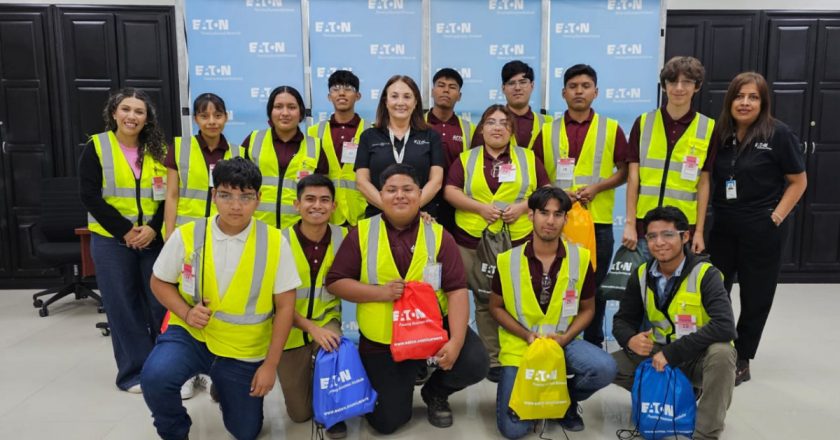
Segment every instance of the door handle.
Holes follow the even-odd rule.
[[[812,147],[811,150],[811,154],[813,155],[815,151],[816,145],[815,141],[812,141],[811,143]]]
[[[2,150],[2,154],[6,155],[5,129],[4,122],[0,120],[0,150]]]

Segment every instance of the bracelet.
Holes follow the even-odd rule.
[[[784,219],[778,214],[774,211],[770,213],[771,218],[777,226],[781,224],[782,223]]]

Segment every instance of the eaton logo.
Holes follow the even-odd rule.
[[[488,9],[492,11],[505,11],[507,10],[520,11],[524,10],[525,6],[525,0],[489,0],[488,5]]]
[[[616,261],[610,265],[610,272],[627,273],[629,274],[633,268],[633,264],[628,261]]]
[[[250,87],[250,97],[256,99],[263,100],[267,100],[270,96],[272,89],[271,87]]]
[[[378,100],[380,96],[380,89],[371,89],[370,92],[370,96],[371,100]]]
[[[405,44],[370,44],[370,55],[383,56],[405,55],[406,51],[405,48]]]
[[[343,21],[339,22],[335,21],[315,21],[314,24],[314,28],[316,33],[352,33],[352,25],[350,21]]]
[[[591,23],[587,22],[556,22],[555,25],[555,34],[572,35],[589,34],[591,27]]]
[[[230,110],[226,111],[228,121],[232,121],[235,119],[234,116],[234,112],[233,110]]]
[[[232,65],[196,65],[194,67],[195,76],[202,77],[231,77],[233,73],[232,72]]]
[[[643,0],[607,0],[607,9],[611,11],[639,11],[643,10]]]
[[[668,404],[664,404],[660,402],[641,402],[641,412],[646,414],[659,415],[663,415],[669,417],[674,417],[674,410],[673,406]]]
[[[565,70],[567,70],[563,67],[557,67],[555,68],[554,69],[554,78],[563,78]]]
[[[492,56],[520,56],[525,55],[525,44],[490,44],[489,47],[489,54]]]
[[[471,34],[471,22],[441,22],[435,24],[435,32],[438,34]]]
[[[324,390],[332,386],[336,386],[352,381],[352,377],[349,369],[344,369],[346,370],[339,371],[338,374],[326,377],[319,378],[320,389]]]
[[[272,42],[248,42],[248,48],[249,52],[253,54],[282,54],[286,53],[286,46],[285,42],[281,41],[276,41]]]
[[[631,44],[607,44],[606,49],[607,55],[612,56],[639,56],[643,55],[643,47],[641,43],[633,43]]]
[[[226,31],[230,30],[230,24],[228,19],[192,19],[192,29],[196,31]]]
[[[499,89],[489,89],[488,92],[488,96],[489,100],[494,101],[498,100],[504,96]],[[481,271],[485,273],[488,265],[486,263],[482,263]],[[493,266],[493,273],[495,270],[495,266]]]
[[[404,0],[368,0],[368,9],[373,10],[404,10]]]
[[[345,70],[352,71],[352,67],[337,67],[332,66],[328,67],[316,67],[315,70],[317,78],[323,78],[328,77],[332,74],[338,70]]]
[[[607,88],[605,91],[607,99],[620,100],[634,100],[641,99],[642,95],[641,88]]]
[[[557,370],[549,370],[529,369],[525,368],[525,377],[527,380],[531,380],[535,382],[546,382],[553,381],[557,380],[558,376]]]
[[[462,67],[464,68],[456,69],[462,77],[464,80],[473,78],[472,77],[472,75],[471,68],[467,67]]]
[[[246,7],[255,8],[279,8],[283,6],[283,0],[246,0],[245,3]]]
[[[400,311],[393,311],[393,322],[406,322],[416,320],[421,320],[426,318],[427,316],[422,310],[418,309],[408,309]]]

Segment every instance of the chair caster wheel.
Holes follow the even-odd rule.
[[[33,307],[37,308],[42,307],[43,303],[44,302],[40,299],[37,299],[33,300]]]
[[[40,309],[39,310],[39,314],[41,317],[45,317],[49,314],[47,309],[42,308]]]
[[[104,307],[100,306],[97,308],[97,312],[100,313],[104,313],[105,311]]]

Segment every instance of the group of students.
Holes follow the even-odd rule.
[[[565,349],[572,407],[559,422],[567,431],[584,429],[578,403],[612,382],[630,388],[637,363],[650,356],[657,370],[670,363],[685,368],[701,392],[695,438],[718,438],[735,384],[750,378],[749,361],[754,357],[775,289],[781,251],[787,218],[805,189],[804,162],[794,134],[771,116],[768,85],[758,73],[744,72],[731,81],[718,122],[691,109],[691,101],[703,82],[703,66],[693,57],[674,57],[659,73],[667,104],[636,119],[628,142],[617,122],[591,109],[598,92],[596,70],[585,64],[565,70],[563,94],[569,109],[557,120],[530,109],[534,70],[520,60],[507,63],[500,72],[507,105],[490,105],[476,126],[454,114],[464,81],[454,69],[442,69],[433,76],[433,108],[424,114],[419,88],[410,77],[397,75],[387,81],[371,128],[355,112],[360,80],[350,71],[335,71],[328,80],[332,117],[301,131],[306,109],[299,91],[285,85],[272,90],[266,107],[270,127],[252,132],[237,146],[222,134],[228,112],[222,99],[208,92],[196,98],[193,110],[199,133],[188,140],[177,137],[168,150],[151,99],[140,90],[124,89],[111,96],[103,113],[107,131],[94,135],[80,157],[81,197],[87,208],[98,281],[111,328],[119,389],[143,394],[162,439],[186,439],[192,422],[181,402],[180,389],[200,372],[211,376],[227,428],[237,439],[256,438],[262,426],[262,400],[279,377],[290,419],[299,423],[312,417],[312,358],[318,350],[334,350],[340,341],[340,300],[358,303],[359,353],[379,400],[367,419],[376,432],[392,433],[411,419],[414,385],[426,361],[395,362],[390,352],[393,303],[411,280],[429,282],[435,291],[450,339],[435,356],[437,367],[420,390],[432,425],[444,428],[453,423],[448,396],[485,378],[498,383],[497,416],[499,431],[507,438],[523,437],[534,427],[507,407],[522,353],[536,337],[551,337]],[[642,251],[648,260],[631,278],[614,322],[614,334],[623,350],[611,355],[602,350],[604,301],[596,292],[612,258],[614,189],[627,182],[627,220],[621,244]],[[480,292],[468,279],[483,232],[500,232],[506,225],[513,248],[499,254],[490,292]],[[587,206],[594,220],[597,261],[590,262],[590,250],[561,238],[566,215],[575,201]],[[736,328],[728,293],[737,274],[742,313]],[[710,201],[716,218],[709,237],[710,263],[703,253],[706,210]],[[478,333],[468,327],[471,290]],[[334,439],[347,433],[343,422],[326,431]],[[161,334],[161,322],[168,309],[169,327]]]

